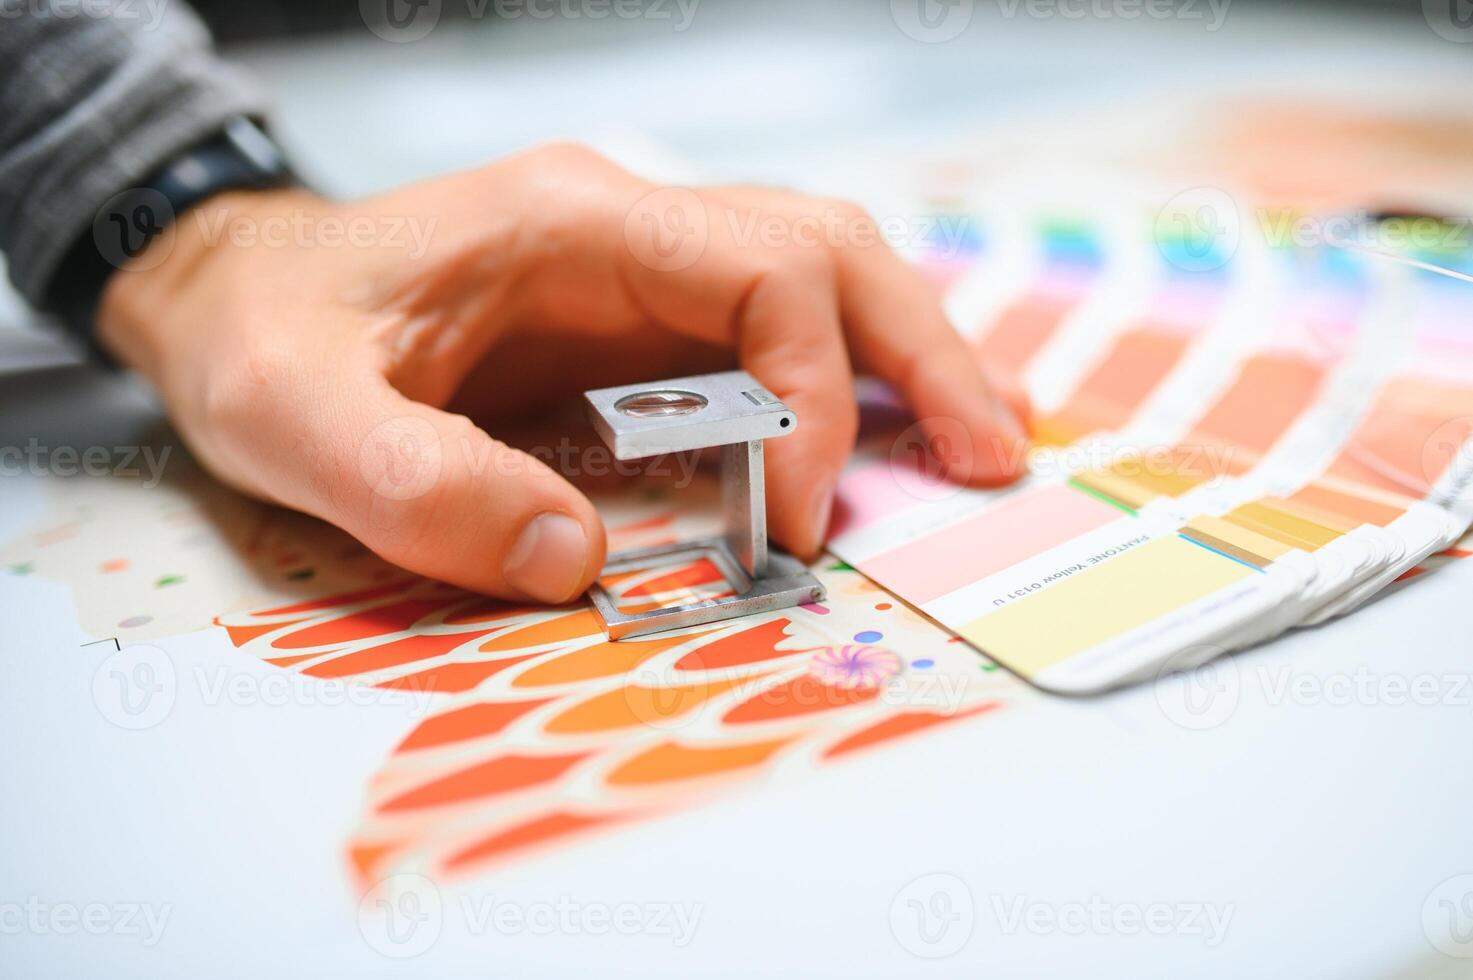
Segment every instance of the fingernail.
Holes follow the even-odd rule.
[[[812,516],[812,526],[816,535],[815,549],[822,547],[826,539],[829,524],[834,501],[835,485],[834,480],[827,480],[819,485],[814,492],[811,512]]]
[[[507,556],[503,568],[504,578],[510,586],[537,600],[548,603],[562,603],[572,599],[583,580],[589,549],[588,539],[580,523],[567,515],[559,513],[543,513],[531,520],[522,531]]]

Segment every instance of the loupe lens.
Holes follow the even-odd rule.
[[[615,407],[620,413],[637,418],[657,418],[688,415],[699,411],[707,406],[708,402],[703,396],[692,392],[676,390],[656,390],[627,396],[616,402]]]

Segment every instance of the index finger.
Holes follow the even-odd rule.
[[[937,435],[946,419],[959,422],[971,438],[972,450],[965,458],[937,460],[953,477],[984,486],[1008,482],[1022,474],[1027,441],[1024,423],[1028,410],[1026,396],[1016,389],[1006,390],[990,379],[949,321],[935,291],[916,269],[872,235],[869,244],[850,244],[838,250],[840,301],[851,349],[860,368],[879,376],[898,388],[929,435]],[[851,209],[851,221],[874,223],[861,210]]]
[[[835,266],[826,250],[744,240],[734,229],[733,216],[761,213],[761,202],[752,195],[729,200],[684,189],[662,189],[646,195],[626,219],[625,230],[699,228],[698,249],[686,257],[630,237],[620,278],[636,306],[649,318],[672,329],[734,348],[742,365],[792,409],[799,422],[791,435],[769,441],[767,448],[768,516],[772,535],[796,554],[809,557],[820,549],[840,471],[852,449],[858,426],[852,376],[841,326]]]

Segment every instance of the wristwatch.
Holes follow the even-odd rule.
[[[99,354],[92,337],[95,314],[103,291],[112,273],[135,260],[149,243],[191,207],[219,193],[230,190],[281,187],[299,183],[278,145],[259,127],[246,117],[233,117],[216,134],[179,155],[138,185],[118,192],[100,208],[94,220],[61,261],[46,293],[45,310],[59,318],[68,330]]]

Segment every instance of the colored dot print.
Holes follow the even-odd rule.
[[[873,630],[866,630],[855,634],[853,638],[856,643],[870,644],[877,642],[884,638],[881,632]]]
[[[826,647],[817,651],[809,662],[809,674],[824,684],[847,689],[877,687],[901,671],[900,658],[890,651],[871,646],[845,645],[840,647]]]

